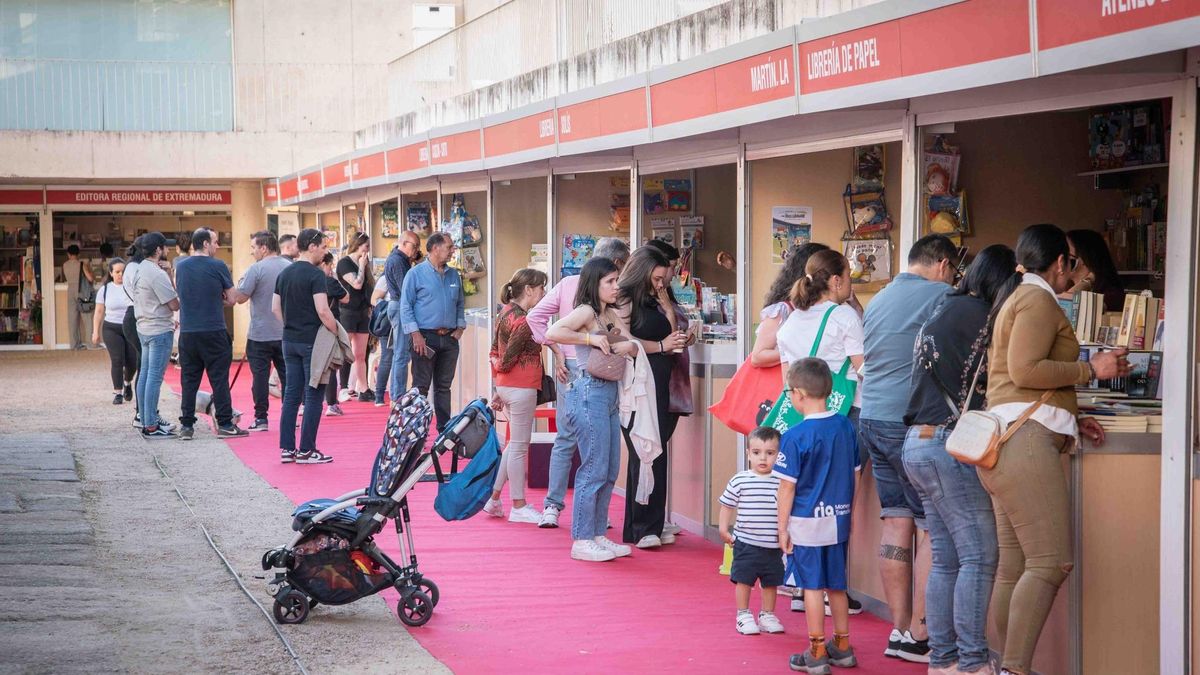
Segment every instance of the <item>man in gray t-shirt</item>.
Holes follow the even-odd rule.
[[[250,267],[235,289],[235,299],[238,304],[249,301],[251,318],[247,340],[246,353],[253,379],[252,388],[255,410],[254,422],[248,427],[247,431],[267,431],[268,425],[270,369],[273,363],[280,382],[286,382],[286,372],[282,349],[282,324],[272,311],[272,300],[278,275],[291,264],[291,260],[281,256],[278,241],[272,232],[260,231],[251,237],[251,252],[256,261]]]

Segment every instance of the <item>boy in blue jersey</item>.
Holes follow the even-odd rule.
[[[815,358],[805,358],[791,364],[787,376],[787,388],[793,406],[804,416],[804,421],[784,433],[773,475],[780,477],[777,516],[779,546],[788,556],[789,575],[794,573],[798,586],[804,588],[806,605],[819,608],[827,595],[834,624],[834,641],[826,643],[823,612],[807,612],[810,647],[802,653],[791,655],[790,669],[815,675],[828,675],[832,666],[855,667],[857,663],[849,638],[849,609],[847,592],[847,551],[856,472],[859,468],[856,434],[848,418],[827,409],[826,400],[832,390],[832,375],[825,361]]]
[[[747,456],[751,469],[734,474],[720,498],[719,530],[722,539],[733,547],[733,561],[729,578],[735,585],[735,598],[737,605],[736,629],[740,634],[782,633],[785,629],[774,613],[778,586],[783,582],[784,570],[777,538],[777,496],[780,479],[773,475],[780,444],[780,433],[771,427],[758,427],[749,435]],[[749,609],[751,591],[757,581],[761,587],[761,609],[757,624]]]

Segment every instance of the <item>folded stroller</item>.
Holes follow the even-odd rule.
[[[429,620],[440,596],[438,586],[420,574],[412,536],[407,494],[435,462],[435,456],[447,452],[470,460],[486,440],[468,432],[484,421],[494,436],[486,406],[477,401],[466,408],[426,453],[425,448],[433,412],[429,402],[413,388],[392,404],[381,446],[375,459],[369,486],[333,499],[314,499],[298,506],[293,513],[292,529],[297,533],[289,544],[267,551],[262,558],[263,569],[275,571],[267,590],[275,598],[273,613],[279,624],[298,624],[306,620],[310,608],[319,604],[342,605],[393,587],[400,593],[397,616],[407,626],[421,626]],[[385,555],[373,539],[390,520],[394,521],[404,567]]]

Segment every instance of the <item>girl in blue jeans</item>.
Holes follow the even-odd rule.
[[[931,544],[932,566],[926,590],[926,613],[929,635],[930,673],[980,672],[989,669],[989,651],[986,631],[988,608],[999,556],[996,525],[991,500],[973,467],[958,462],[945,451],[946,440],[963,409],[982,409],[986,392],[986,353],[993,305],[1009,293],[1016,264],[1014,252],[1001,244],[983,249],[956,288],[942,302],[918,334],[916,360],[905,423],[909,426],[902,453],[905,472],[921,497]]]
[[[583,266],[573,311],[552,325],[547,332],[547,339],[562,345],[575,345],[581,375],[567,384],[566,413],[576,434],[582,461],[575,478],[572,524],[572,558],[583,561],[600,562],[631,554],[631,547],[610,541],[606,536],[608,510],[620,465],[620,432],[618,422],[618,383],[589,375],[585,366],[593,349],[608,354],[632,355],[636,349],[630,341],[610,343],[606,334],[615,328],[628,338],[628,331],[618,320],[612,308],[618,293],[618,267],[608,258],[595,258]]]

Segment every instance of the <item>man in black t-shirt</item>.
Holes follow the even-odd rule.
[[[322,389],[309,386],[312,351],[317,334],[322,326],[336,333],[337,324],[329,307],[325,275],[318,267],[327,252],[324,236],[319,230],[309,228],[302,231],[296,238],[300,254],[296,262],[279,274],[272,300],[272,310],[283,323],[282,345],[286,371],[286,381],[281,411],[280,426],[281,463],[319,464],[333,461],[331,457],[316,449],[316,439],[321,417]],[[296,444],[295,427],[301,398],[305,407],[299,449]]]

